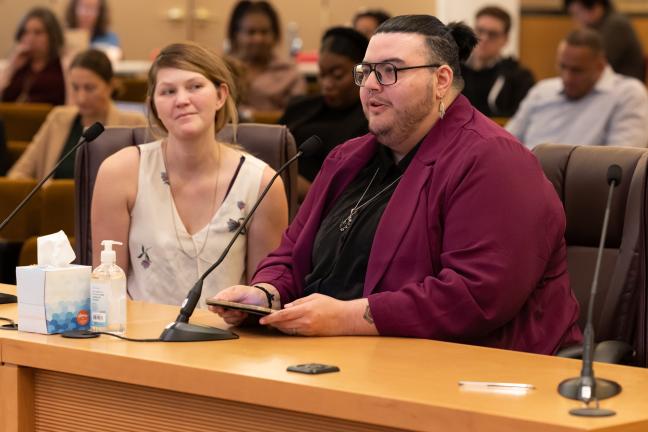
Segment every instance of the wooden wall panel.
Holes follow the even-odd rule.
[[[286,432],[302,431],[311,432],[377,432],[398,431],[393,429],[312,415],[168,391],[48,371],[36,370],[34,376],[35,431],[68,432],[72,430],[84,430],[98,432],[136,431],[141,432],[172,432],[208,431],[241,432],[267,431]]]

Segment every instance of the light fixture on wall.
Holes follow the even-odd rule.
[[[167,9],[166,16],[169,21],[176,22],[180,22],[184,20],[185,16],[185,11],[183,8],[179,7],[172,7],[172,8]]]

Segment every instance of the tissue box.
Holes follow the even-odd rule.
[[[70,265],[65,267],[53,267],[25,266],[16,268],[18,307],[18,330],[23,331],[47,334],[59,333],[71,330],[81,330],[88,329],[90,325],[90,284],[91,266]]]

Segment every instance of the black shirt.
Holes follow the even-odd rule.
[[[462,64],[461,71],[466,85],[462,91],[474,107],[487,116],[510,117],[514,115],[523,99],[534,84],[534,78],[531,72],[522,66],[515,60],[511,58],[505,58],[490,67],[478,70],[473,69],[467,64]],[[489,96],[493,96],[494,100],[489,101]]]
[[[339,198],[324,218],[316,235],[312,255],[312,272],[306,276],[304,294],[321,293],[342,300],[362,298],[367,266],[374,236],[383,213],[402,175],[415,155],[419,145],[409,152],[398,164],[394,163],[391,150],[380,144],[378,150],[367,166],[363,168]],[[372,201],[357,212],[350,227],[344,231],[340,231],[340,225],[349,215],[352,208],[357,205],[361,206],[372,199]]]
[[[81,116],[77,115],[73,122],[65,145],[59,157],[60,158],[73,148],[79,141],[83,132],[83,127],[81,121]],[[70,179],[74,178],[75,155],[72,155],[64,160],[59,167],[55,170],[54,178],[59,179]]]
[[[293,135],[298,145],[313,135],[318,135],[321,139],[323,144],[315,154],[302,156],[299,161],[298,169],[300,175],[312,182],[319,171],[328,153],[336,146],[352,138],[364,135],[368,132],[368,125],[360,101],[348,108],[336,109],[327,106],[321,96],[300,97],[291,102],[279,123],[286,125]]]

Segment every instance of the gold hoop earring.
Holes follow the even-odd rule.
[[[440,119],[443,119],[446,113],[446,109],[443,101],[440,101],[439,106],[439,115]]]

